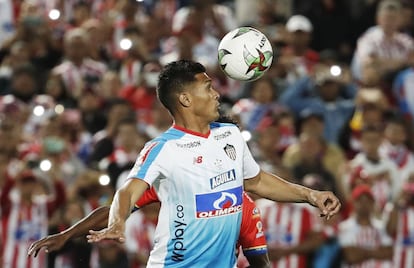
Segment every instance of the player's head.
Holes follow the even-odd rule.
[[[197,81],[196,75],[205,73],[206,71],[205,67],[199,63],[187,60],[181,60],[179,61],[171,62],[164,67],[160,74],[158,84],[157,91],[157,95],[161,103],[168,109],[170,113],[174,115],[176,111],[179,100],[179,95],[187,89],[192,84]]]

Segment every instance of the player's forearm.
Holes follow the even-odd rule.
[[[126,189],[121,188],[116,192],[109,211],[108,226],[124,226],[126,218],[128,217],[129,213],[131,210],[131,199],[132,197],[130,192]]]
[[[109,210],[109,206],[105,206],[97,208],[88,215],[69,228],[61,233],[66,237],[67,240],[83,236],[87,234],[89,230],[94,229],[101,229],[107,226],[108,220]]]
[[[355,264],[371,259],[377,259],[377,257],[375,256],[377,249],[369,249],[358,247],[350,246],[352,247],[347,247],[343,249],[344,255],[344,260],[349,264]]]
[[[390,246],[381,246],[374,249],[370,250],[370,255],[373,259],[384,260],[391,259],[393,256],[393,248]]]
[[[311,194],[312,190],[303,186],[296,184],[291,183],[273,174],[261,171],[257,177],[244,181],[245,190],[255,193],[265,198],[280,202],[308,202]]]
[[[132,207],[148,188],[148,184],[143,180],[134,178],[127,181],[121,188],[117,190],[113,199],[109,212],[108,227],[113,227],[124,229],[126,219],[129,215]]]

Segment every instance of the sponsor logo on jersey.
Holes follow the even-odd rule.
[[[242,186],[218,192],[204,194],[200,194],[195,196],[196,200],[196,218],[210,218],[227,215],[240,212],[242,211]]]
[[[228,130],[223,133],[219,134],[218,134],[214,136],[214,139],[217,140],[223,139],[228,137],[233,134],[232,133],[232,132]]]
[[[173,231],[172,236],[173,246],[171,258],[174,262],[179,262],[184,261],[185,257],[184,255],[186,248],[184,238],[185,233],[185,229],[187,225],[184,221],[185,216],[184,212],[184,208],[182,205],[178,204],[177,206],[176,204],[176,219],[174,220],[173,227]]]
[[[194,141],[186,143],[180,144],[182,143],[176,143],[177,147],[182,148],[192,148],[201,146],[201,141]]]
[[[236,158],[236,151],[233,145],[227,144],[225,144],[227,145],[223,148],[225,152],[230,159],[235,160]]]
[[[212,178],[210,178],[210,183],[211,189],[213,189],[217,188],[217,187],[232,181],[235,181],[236,179],[235,170],[233,169],[226,172],[220,174]]]

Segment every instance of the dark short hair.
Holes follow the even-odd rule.
[[[176,104],[176,95],[181,92],[182,92],[185,86],[195,81],[195,75],[197,74],[206,72],[205,67],[201,64],[193,61],[187,60],[180,60],[169,63],[165,66],[161,72],[159,78],[157,90],[158,99],[172,114]]]

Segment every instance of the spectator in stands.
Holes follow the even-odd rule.
[[[380,148],[380,155],[391,160],[396,164],[399,171],[400,181],[401,183],[405,182],[414,171],[414,156],[412,151],[407,147],[408,135],[408,131],[407,127],[402,119],[397,117],[388,119],[385,124],[384,137],[385,138]]]
[[[302,111],[298,120],[298,134],[299,136],[305,133],[311,137],[319,137],[321,144],[321,150],[318,154],[318,159],[326,171],[327,171],[335,177],[336,185],[340,191],[343,187],[343,183],[342,180],[343,170],[342,170],[346,163],[346,159],[342,148],[335,144],[328,142],[323,138],[324,128],[325,127],[323,115],[319,112],[310,108]],[[300,141],[289,146],[283,154],[283,164],[287,167],[292,168],[298,165],[301,160],[301,144]]]
[[[373,214],[374,206],[374,196],[369,186],[365,185],[359,185],[353,189],[351,194],[354,208],[353,213],[348,219],[339,224],[339,242],[342,249],[342,267],[354,267],[359,264],[362,267],[392,267],[391,262],[393,251],[391,237],[387,235],[384,224],[381,220],[375,218]]]
[[[392,91],[397,111],[402,114],[407,125],[411,128],[413,128],[414,122],[414,99],[413,92],[414,86],[413,82],[414,72],[414,61],[410,63],[410,67],[405,69],[398,73],[395,79],[392,87]]]
[[[291,109],[297,117],[304,109],[311,108],[324,114],[325,129],[324,127],[324,138],[329,142],[338,143],[340,130],[341,130],[352,113],[354,108],[353,100],[345,99],[341,95],[349,84],[344,85],[341,77],[331,71],[330,67],[324,66],[316,71],[314,77],[305,77],[285,90],[280,97],[280,101]]]
[[[360,79],[362,75],[362,66],[366,64],[372,64],[381,75],[388,75],[401,69],[407,66],[414,55],[414,45],[412,37],[404,33],[399,33],[399,28],[401,24],[401,13],[402,7],[400,1],[387,0],[383,0],[378,4],[377,15],[377,25],[368,29],[358,40],[352,63],[352,67],[353,75],[356,79]]]
[[[284,69],[286,81],[288,85],[292,85],[301,78],[308,76],[313,73],[313,69],[319,60],[319,54],[310,48],[310,43],[312,39],[313,30],[313,26],[309,19],[302,15],[295,15],[289,18],[285,26],[286,28],[286,46],[281,50],[279,58],[275,64],[280,65]]]
[[[143,268],[145,267],[149,257],[149,254],[153,246],[155,229],[158,219],[158,213],[160,208],[160,204],[159,202],[147,205],[141,208],[130,216],[130,218],[126,222],[126,239],[125,244],[129,259],[130,263],[130,267],[137,268]]]
[[[29,103],[39,92],[39,86],[36,71],[34,66],[30,65],[23,65],[14,70],[11,78],[10,87],[7,91],[17,98],[26,103]]]
[[[340,133],[339,144],[345,152],[348,159],[352,159],[355,155],[361,151],[361,130],[366,126],[372,125],[383,126],[387,112],[389,108],[389,105],[386,97],[379,88],[360,88],[355,98],[355,108],[352,115],[348,119]]]
[[[59,65],[54,68],[53,73],[60,76],[62,79],[66,89],[69,90],[69,95],[77,99],[87,90],[97,90],[96,88],[107,68],[104,63],[93,60],[88,57],[89,38],[85,30],[81,28],[76,28],[65,33],[64,40],[64,44],[65,60]]]
[[[2,222],[5,232],[2,233],[3,248],[2,253],[3,258],[2,267],[24,267],[31,266],[46,267],[46,260],[44,256],[35,260],[27,258],[25,252],[32,242],[42,237],[47,234],[48,220],[57,209],[65,203],[65,189],[59,178],[51,176],[49,181],[52,185],[52,194],[53,198],[47,198],[43,183],[48,183],[39,177],[26,166],[16,177],[7,177],[6,184],[2,187],[1,196],[1,204]]]
[[[383,128],[380,126],[370,125],[372,126],[366,126],[362,129],[361,136],[361,141],[362,151],[355,156],[350,162],[350,171],[358,168],[362,168],[366,174],[366,175],[370,177],[372,191],[375,202],[375,211],[377,216],[381,214],[386,203],[396,197],[396,195],[399,191],[398,187],[402,184],[400,182],[401,178],[398,172],[397,167],[394,162],[386,158],[382,158],[379,153],[379,149],[383,139]]]
[[[299,183],[303,183],[304,178],[309,174],[313,174],[319,177],[328,188],[333,190],[339,198],[343,199],[344,197],[342,178],[338,176],[336,172],[332,174],[332,171],[336,171],[341,169],[341,166],[345,166],[345,160],[340,151],[333,146],[329,147],[323,139],[322,136],[306,132],[302,132],[299,137],[298,143],[287,149],[286,153],[283,156],[283,162],[286,167],[290,168],[293,177],[297,179]]]
[[[299,204],[277,203],[263,199],[259,199],[255,201],[258,207],[261,212],[263,227],[268,245],[268,252],[272,267],[282,267],[288,263],[296,268],[304,268],[310,260],[309,255],[322,244],[324,240],[319,220],[315,215],[315,211],[308,207]]]
[[[172,31],[176,33],[181,32],[184,28],[196,26],[190,23],[196,22],[193,19],[199,20],[201,29],[219,39],[223,37],[227,32],[235,28],[237,24],[231,9],[222,4],[218,4],[216,0],[194,0],[187,6],[178,9],[173,18],[172,25]],[[192,19],[188,18],[192,17]]]
[[[412,259],[414,256],[414,242],[412,234],[414,231],[413,217],[414,213],[414,172],[409,179],[404,184],[401,189],[401,192],[398,198],[387,206],[387,214],[386,218],[388,218],[386,227],[389,235],[395,239],[393,261],[393,267],[407,268],[412,266]]]
[[[245,97],[236,102],[232,108],[232,112],[234,116],[238,117],[242,128],[251,131],[255,131],[260,124],[263,119],[269,116],[272,116],[272,114],[282,108],[276,101],[276,95],[275,90],[273,86],[272,80],[263,78],[255,81],[251,84]]]
[[[92,150],[88,159],[88,163],[91,167],[95,167],[100,160],[109,155],[113,152],[114,148],[114,137],[116,128],[118,124],[123,118],[130,117],[135,118],[132,108],[129,103],[125,100],[121,99],[113,99],[108,105],[108,109],[106,117],[106,126],[101,130],[93,135],[93,138],[91,142]]]
[[[143,135],[138,132],[138,127],[135,118],[124,118],[119,121],[114,131],[114,148],[111,154],[99,161],[99,169],[108,174],[111,180],[111,185],[115,188],[119,176],[122,172],[130,170],[133,166],[137,156],[144,146],[148,139]]]

